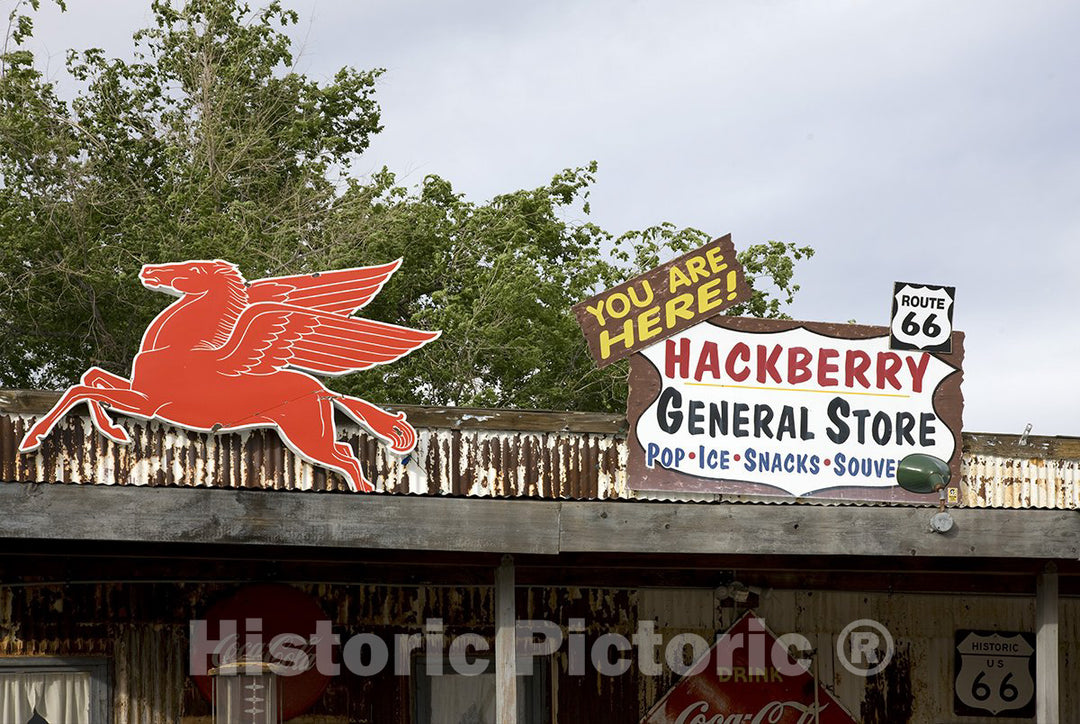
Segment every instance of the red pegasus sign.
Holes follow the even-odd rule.
[[[130,443],[128,433],[111,419],[105,408],[127,415],[159,420],[200,432],[234,431],[247,428],[274,427],[291,450],[310,462],[343,473],[354,491],[372,491],[349,444],[338,441],[334,418],[335,405],[402,455],[414,447],[417,435],[403,413],[393,415],[363,400],[334,393],[312,375],[342,375],[394,361],[438,337],[440,333],[423,331],[350,316],[374,298],[399,265],[400,259],[389,264],[246,282],[234,264],[220,260],[144,265],[139,276],[144,286],[181,297],[155,317],[144,333],[129,380],[95,367],[82,374],[81,383],[70,387],[48,414],[31,427],[20,444],[20,452],[31,452],[72,407],[86,401],[93,422],[102,434],[119,443]]]

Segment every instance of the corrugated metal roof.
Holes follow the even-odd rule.
[[[386,447],[345,417],[338,422],[344,439],[356,449],[377,491],[399,494],[517,497],[576,500],[663,500],[683,502],[733,501],[783,503],[821,503],[813,500],[632,491],[628,486],[626,424],[622,416],[605,414],[404,407],[419,434],[415,451],[404,460],[388,453]],[[17,446],[29,425],[53,403],[56,393],[0,390],[0,480],[115,485],[187,486],[290,490],[348,490],[342,477],[311,465],[289,451],[273,430],[254,430],[225,434],[200,434],[152,421],[125,419],[124,424],[134,440],[129,446],[116,445],[98,433],[86,415],[68,414],[34,454],[18,455]],[[1080,439],[965,433],[960,504],[970,507],[1080,509]]]

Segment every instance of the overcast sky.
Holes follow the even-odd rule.
[[[999,0],[872,2],[545,0],[440,1],[286,0],[303,15],[294,35],[304,47],[298,69],[324,79],[342,65],[387,68],[378,91],[385,128],[357,168],[363,173],[387,165],[407,184],[437,172],[474,200],[545,182],[560,169],[598,160],[601,174],[592,194],[593,221],[616,233],[665,220],[733,237],[737,248],[774,238],[813,246],[818,254],[797,272],[803,288],[790,312],[796,319],[887,324],[894,280],[954,285],[957,289],[955,326],[966,333],[965,430],[1019,434],[1030,421],[1035,435],[1080,435],[1080,322],[1076,302],[1080,254],[1080,3]],[[149,19],[149,0],[68,0],[68,14],[47,9],[38,20],[37,45],[58,72],[66,47],[99,46],[114,54],[127,54],[131,33]]]

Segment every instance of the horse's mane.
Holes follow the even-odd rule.
[[[216,261],[206,270],[226,288],[225,301],[220,314],[213,326],[208,332],[208,336],[199,348],[210,349],[219,348],[224,345],[229,338],[240,314],[249,303],[245,281],[235,265],[227,262]]]

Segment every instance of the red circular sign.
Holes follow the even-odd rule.
[[[205,617],[207,623],[206,636],[209,641],[219,641],[222,637],[222,622],[229,622],[225,627],[235,625],[240,647],[258,636],[265,647],[276,637],[283,634],[296,634],[309,641],[316,632],[316,622],[328,619],[316,599],[290,586],[279,584],[259,584],[244,587],[231,596],[211,606]],[[308,648],[312,666],[302,673],[278,676],[277,682],[281,695],[283,721],[305,712],[318,701],[329,682],[329,677],[319,672],[314,665],[314,656]],[[206,699],[212,703],[212,676],[192,676],[196,685]],[[246,624],[249,619],[261,620],[261,629],[250,635],[253,629]]]

